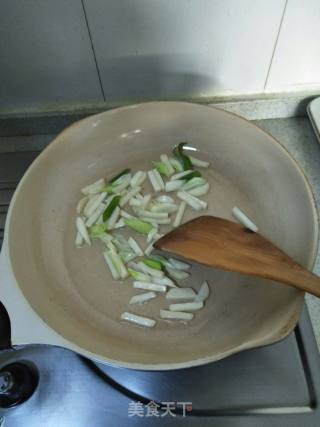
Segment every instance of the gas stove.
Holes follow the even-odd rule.
[[[7,427],[82,427],[129,426],[166,425],[170,426],[185,425],[191,426],[244,427],[285,427],[315,427],[320,425],[320,359],[307,310],[304,308],[299,324],[291,335],[281,342],[273,345],[240,353],[218,362],[199,367],[175,371],[159,372],[134,371],[105,365],[93,362],[62,348],[36,345],[0,351],[0,368],[18,362],[35,372],[35,392],[23,403],[7,409],[0,409],[0,426]],[[15,186],[30,163],[40,151],[15,151],[0,154],[0,237],[2,237],[7,209]]]

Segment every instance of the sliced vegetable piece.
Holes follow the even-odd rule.
[[[97,195],[92,203],[90,201],[84,211],[87,217],[90,217],[94,212],[99,207],[106,197],[107,195],[106,193],[102,193]]]
[[[89,198],[89,199],[86,205],[83,210],[83,215],[87,217],[91,215],[89,215],[91,207],[96,201],[99,198],[100,194],[97,194],[88,196]],[[95,211],[95,208],[94,209]]]
[[[182,186],[183,186],[184,182],[183,180],[173,180],[175,181],[170,181],[166,182],[165,187],[165,191],[167,192],[171,192],[179,190]]]
[[[127,226],[137,232],[141,234],[147,235],[151,230],[154,227],[149,222],[133,217],[131,218],[125,218],[124,221]]]
[[[128,168],[126,168],[109,180],[109,183],[116,183],[119,179],[120,178],[124,176],[125,175],[129,174],[131,170]]]
[[[120,256],[120,255],[115,252],[111,251],[109,251],[109,254],[111,258],[113,263],[117,270],[119,274],[121,279],[126,279],[124,278],[128,277],[128,272]]]
[[[120,210],[119,206],[116,206],[111,215],[107,221],[107,229],[110,230],[114,229],[116,223],[120,215]]]
[[[125,227],[127,225],[124,222],[123,218],[121,218],[115,223],[114,228],[115,229],[117,229]]]
[[[143,200],[139,200],[138,198],[134,197],[130,199],[129,204],[129,205],[133,207],[142,208],[143,206]]]
[[[130,182],[131,187],[141,186],[144,182],[145,181],[147,176],[146,172],[143,171],[139,171],[135,173]]]
[[[81,192],[86,195],[92,194],[96,194],[100,192],[101,190],[105,185],[105,180],[102,178],[95,182],[81,189]]]
[[[141,187],[135,187],[122,196],[119,203],[120,207],[122,207],[126,205],[130,200],[133,197],[141,190]]]
[[[151,208],[151,212],[158,213],[166,213],[168,214],[176,212],[178,209],[178,205],[174,203],[155,203]]]
[[[91,215],[86,221],[86,225],[87,227],[91,227],[91,226],[99,221],[99,223],[103,223],[103,221],[100,222],[99,220],[106,208],[106,205],[103,203],[101,203]]]
[[[166,267],[170,267],[173,268],[172,264],[168,261],[168,259],[161,255],[155,254],[150,257],[150,258],[155,260],[161,263],[163,267],[168,268]]]
[[[157,233],[157,228],[153,228],[148,234],[147,239],[147,243],[151,243],[149,242],[153,241],[154,237]]]
[[[166,165],[162,162],[157,161],[153,161],[152,164],[157,171],[162,175],[168,177],[170,176],[170,174]]]
[[[166,295],[166,299],[172,300],[170,299],[179,300],[194,300],[196,296],[196,295],[195,291],[191,288],[173,288],[169,290]]]
[[[162,270],[162,264],[159,262],[151,258],[143,258],[142,261],[144,264],[153,269],[160,270]]]
[[[128,265],[128,267],[136,271],[140,272],[144,274],[148,274],[144,272],[138,264],[139,263],[134,262],[130,262]]]
[[[128,268],[128,271],[131,277],[133,277],[136,281],[143,282],[149,282],[151,281],[151,276],[144,273],[142,273],[131,268]],[[154,278],[152,279],[153,281],[154,279]]]
[[[193,171],[183,177],[183,180],[188,181],[194,178],[201,178],[201,173],[198,171]]]
[[[164,190],[165,186],[164,182],[160,174],[157,169],[154,169],[153,171],[155,179],[156,179],[160,188],[160,190]]]
[[[169,277],[165,276],[161,278],[153,277],[152,280],[154,283],[168,286],[169,287],[176,288],[177,286]]]
[[[189,158],[193,166],[199,167],[208,168],[210,164],[209,162],[198,159],[190,155],[189,154]]]
[[[152,243],[148,246],[147,247],[144,252],[145,255],[148,256],[152,253],[153,249],[153,243]]]
[[[174,169],[167,155],[168,154],[161,154],[160,157],[161,162],[165,164],[166,165],[169,176],[173,174],[175,170]]]
[[[182,190],[184,191],[188,191],[198,187],[202,186],[206,184],[206,182],[203,178],[199,177],[194,177],[188,181],[182,186]]]
[[[82,246],[84,242],[83,236],[81,235],[79,231],[77,231],[76,235],[75,244],[77,248],[78,246],[78,248]]]
[[[194,314],[192,313],[183,312],[166,310],[160,310],[160,316],[162,319],[179,320],[192,320],[194,316]]]
[[[154,170],[149,170],[148,173],[148,177],[150,182],[152,186],[154,191],[157,192],[161,191],[161,186],[158,181],[155,175]]]
[[[121,217],[126,218],[133,218],[133,216],[127,212],[123,210],[121,210],[120,213]]]
[[[202,301],[204,302],[208,297],[210,293],[209,286],[207,282],[208,281],[204,281],[200,287],[200,288],[196,296],[195,301]]]
[[[133,251],[137,256],[143,256],[143,252],[139,245],[134,238],[130,237],[129,236],[128,243],[129,245]]]
[[[146,209],[150,202],[152,197],[151,194],[148,194],[143,197],[143,201],[142,205],[143,209]]]
[[[117,253],[117,250],[113,242],[114,241],[111,241],[107,243],[107,246],[111,252],[116,253]]]
[[[102,241],[106,244],[110,242],[113,238],[110,234],[106,233],[103,233],[99,235],[98,234],[97,238]]]
[[[201,301],[195,301],[197,302],[178,303],[174,304],[170,304],[169,309],[171,311],[179,312],[188,311],[186,312],[192,311],[196,311],[200,310],[203,306],[203,302]]]
[[[182,201],[179,206],[175,219],[173,225],[174,227],[178,227],[181,224],[186,207],[186,202]]]
[[[86,196],[82,198],[81,198],[78,203],[76,208],[76,212],[79,214],[81,214],[89,200],[89,198],[90,197]]]
[[[131,174],[127,174],[122,176],[118,179],[118,180],[103,187],[100,191],[101,192],[105,192],[109,194],[114,193],[119,193],[124,190],[124,189],[130,185],[131,178]]]
[[[170,180],[172,181],[176,180],[180,180],[184,179],[184,177],[189,175],[195,171],[192,170],[185,170],[183,171],[173,175]]]
[[[209,183],[207,183],[199,187],[194,188],[188,191],[188,193],[194,196],[201,196],[207,194],[209,190]]]
[[[137,257],[137,255],[132,251],[120,251],[119,254],[121,258],[124,262],[125,263],[127,263],[131,261]]]
[[[129,312],[125,312],[121,314],[121,319],[138,325],[148,327],[154,327],[156,323],[157,322],[153,319],[147,318],[148,317],[139,316]]]
[[[237,207],[235,206],[232,210],[232,214],[235,219],[246,228],[250,229],[251,231],[256,232],[258,231],[258,227],[252,221],[244,212]]]
[[[103,221],[105,222],[109,219],[116,208],[117,207],[118,207],[121,197],[120,195],[115,195],[117,196],[114,196],[107,207],[103,213]]]
[[[160,203],[161,204],[174,204],[175,202],[175,200],[171,197],[167,195],[161,195],[156,198],[156,202]]]
[[[145,210],[139,210],[139,216],[152,219],[167,219],[168,217],[168,213],[163,212],[157,213],[158,212],[153,212]]]
[[[150,221],[150,222],[154,227],[154,224],[169,224],[171,223],[171,219],[169,218],[152,218],[144,217],[144,216],[140,218],[145,221]]]
[[[174,157],[170,157],[169,160],[171,164],[175,170],[177,172],[181,172],[183,171],[183,167],[179,161],[175,158]]]
[[[127,174],[129,175],[123,175],[123,176],[119,178],[119,180],[112,184],[111,183],[113,193],[119,193],[125,189],[130,185],[131,178],[131,174]]]
[[[183,280],[189,277],[191,275],[185,271],[175,269],[170,267],[166,267],[166,269],[170,276],[178,280]]]
[[[161,270],[155,269],[151,267],[150,267],[141,261],[139,261],[137,265],[139,266],[140,270],[146,274],[148,274],[154,277],[162,277],[164,276],[164,272]]]
[[[79,215],[76,220],[76,226],[78,231],[81,235],[85,241],[88,245],[91,245],[91,241],[85,224],[82,218]]]
[[[185,142],[180,142],[173,150],[173,154],[182,165],[184,170],[188,170],[193,169],[193,166],[190,159],[187,155],[185,155],[183,151],[183,147],[188,143]]]
[[[138,304],[143,304],[147,302],[152,299],[156,298],[157,294],[155,292],[151,291],[145,293],[133,296],[129,301],[129,304],[133,305]]]
[[[100,235],[105,233],[107,229],[106,225],[104,224],[97,224],[99,225],[94,225],[89,228],[89,233],[90,237],[94,238],[99,236]]]
[[[119,280],[120,279],[120,275],[116,266],[115,266],[109,251],[105,251],[103,255],[108,266],[112,276],[115,280]]]
[[[167,288],[166,287],[165,285],[160,285],[150,282],[146,282],[134,281],[133,286],[136,289],[141,289],[158,292],[163,293],[165,293]]]
[[[191,207],[195,210],[200,211],[198,210],[206,209],[207,207],[207,202],[205,202],[195,197],[184,191],[179,191],[177,194],[177,195],[180,199],[184,201]]]

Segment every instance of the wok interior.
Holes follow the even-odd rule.
[[[90,248],[76,249],[74,245],[75,229],[75,206],[80,197],[80,188],[103,176],[110,177],[126,167],[145,169],[162,153],[168,153],[177,142],[188,141],[199,150],[198,157],[211,161],[210,175],[211,191],[208,196],[209,208],[206,213],[231,219],[231,208],[236,205],[245,211],[259,227],[259,231],[304,266],[311,267],[314,259],[318,232],[314,203],[309,189],[300,171],[285,151],[270,137],[242,119],[219,110],[184,103],[150,103],[100,114],[80,122],[63,132],[37,159],[19,187],[9,223],[9,249],[14,274],[27,300],[46,323],[69,341],[94,354],[99,358],[128,366],[150,369],[166,369],[197,364],[218,359],[237,350],[276,341],[292,330],[298,318],[304,294],[292,288],[255,278],[194,266],[192,277],[183,283],[197,289],[203,278],[208,279],[212,293],[205,306],[188,325],[177,322],[159,321],[153,330],[132,326],[118,321],[121,313],[129,310],[128,299],[136,293],[129,284],[123,284],[112,281],[103,260],[101,244],[96,243]],[[154,318],[167,304],[162,295],[153,302],[131,311]]]

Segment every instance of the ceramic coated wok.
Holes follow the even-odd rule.
[[[97,360],[130,368],[147,369],[173,369],[198,365],[217,360],[242,350],[276,342],[289,334],[297,323],[305,294],[293,288],[254,278],[195,266],[190,285],[197,284],[204,276],[210,282],[212,293],[205,307],[190,324],[159,322],[156,328],[148,330],[119,322],[120,314],[128,308],[127,301],[135,292],[131,286],[114,283],[110,278],[98,245],[78,250],[74,247],[75,225],[75,207],[82,187],[102,176],[110,177],[126,167],[146,167],[163,152],[169,152],[175,143],[187,140],[199,150],[198,157],[211,161],[210,177],[211,187],[208,214],[231,219],[231,209],[235,204],[244,210],[259,227],[260,232],[305,267],[312,268],[316,253],[318,237],[318,225],[316,209],[311,190],[298,165],[275,139],[246,120],[218,109],[187,103],[165,102],[153,102],[117,109],[86,118],[63,131],[35,161],[20,182],[9,209],[1,258],[1,299],[11,318],[12,344],[43,343],[62,346]],[[152,316],[162,303],[161,298],[154,305],[148,304],[143,314]]]

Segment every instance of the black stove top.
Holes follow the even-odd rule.
[[[53,427],[122,426],[175,425],[231,427],[262,427],[266,426],[315,427],[320,426],[320,358],[306,308],[304,309],[298,326],[290,336],[281,342],[273,345],[240,353],[218,362],[199,367],[176,371],[160,372],[148,372],[128,370],[94,363],[64,349],[47,346],[29,346],[0,352],[0,367],[16,361],[28,362],[36,366],[39,372],[39,384],[33,396],[23,404],[10,409],[0,410],[4,427]],[[7,208],[15,186],[25,170],[39,151],[0,154],[0,228],[2,237]]]

